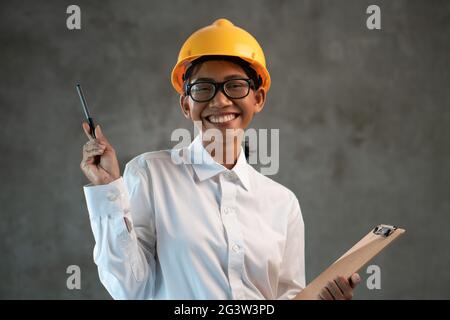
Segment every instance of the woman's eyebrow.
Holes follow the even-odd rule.
[[[232,74],[234,75],[229,75],[224,78],[224,80],[227,80],[239,78],[246,78],[246,76],[239,74]],[[203,77],[195,79],[194,78],[193,82],[198,81],[215,81],[215,79]]]
[[[238,78],[246,78],[246,76],[239,74],[235,74],[227,76],[224,79],[226,80]]]

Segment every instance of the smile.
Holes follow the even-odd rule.
[[[212,123],[220,123],[218,124],[226,123],[230,122],[235,119],[239,116],[239,114],[231,113],[233,114],[219,115],[213,115],[206,117],[207,120]]]

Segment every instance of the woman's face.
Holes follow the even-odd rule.
[[[251,89],[249,93],[246,97],[239,99],[234,99],[228,98],[220,89],[216,94],[212,100],[205,102],[196,102],[189,96],[180,96],[180,105],[185,117],[202,124],[202,132],[204,133],[209,129],[219,129],[224,137],[227,129],[229,129],[233,132],[237,129],[245,130],[251,122],[254,115],[262,110],[265,100],[265,93],[264,88],[260,87],[257,91]],[[228,61],[213,61],[205,62],[195,68],[190,79],[190,84],[201,80],[217,82],[222,82],[234,78],[249,78],[240,66]]]

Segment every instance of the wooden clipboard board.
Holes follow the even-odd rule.
[[[373,258],[391,243],[403,234],[405,233],[405,230],[394,226],[386,225],[378,225],[329,267],[317,277],[292,300],[314,300],[319,299],[319,294],[322,288],[326,286],[328,282],[333,280],[338,276],[343,276],[349,279],[353,273],[357,272]]]

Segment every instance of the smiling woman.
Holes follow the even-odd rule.
[[[189,84],[187,80],[185,86],[186,90],[180,100],[183,112],[187,115],[188,107],[208,107],[203,116],[207,117],[212,116],[241,115],[244,107],[250,108],[255,106],[255,97],[257,98],[261,108],[257,108],[253,110],[255,113],[261,110],[264,102],[265,94],[263,87],[256,88],[254,84],[254,80],[248,77],[240,65],[227,60],[222,60],[219,56],[218,60],[211,59],[197,64],[195,69],[191,76],[192,80]],[[191,104],[188,105],[182,105],[187,102]],[[226,108],[234,106],[235,108]]]
[[[214,160],[226,167],[230,170],[236,162],[244,134],[245,129],[249,126],[254,116],[263,109],[266,95],[265,89],[260,85],[256,90],[255,80],[248,77],[241,65],[220,57],[214,56],[199,62],[195,63],[195,68],[190,76],[191,81],[186,80],[186,92],[180,96],[180,106],[185,117],[196,123],[201,123],[202,142],[204,147],[212,145],[212,149],[220,152],[212,154]],[[216,131],[220,132],[219,140],[217,138]]]
[[[134,158],[126,165],[123,177],[117,175],[119,171],[114,149],[99,129],[97,139],[92,139],[86,123],[83,128],[91,141],[86,148],[81,166],[95,186],[85,186],[85,192],[96,244],[94,259],[98,267],[101,281],[114,298],[159,299],[292,299],[305,287],[304,238],[304,223],[298,199],[292,191],[258,172],[247,163],[242,146],[243,132],[247,129],[255,115],[263,110],[270,81],[262,49],[251,35],[223,18],[194,33],[182,47],[178,61],[172,72],[172,84],[180,95],[180,106],[184,116],[198,126],[200,133],[189,146],[184,148],[144,153]],[[330,287],[330,297],[342,297],[352,289],[345,279]],[[101,155],[100,168],[91,161],[94,155]],[[186,312],[199,312],[204,310],[185,309]],[[118,194],[114,199],[109,197],[110,193]],[[173,161],[174,155],[180,155],[179,160]]]

